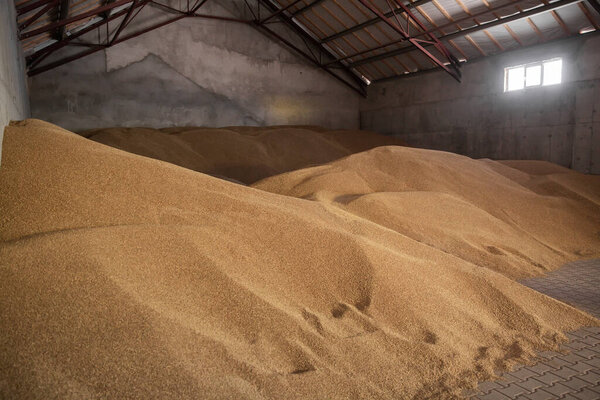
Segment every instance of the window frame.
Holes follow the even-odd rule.
[[[504,68],[504,93],[514,92],[547,86],[553,86],[558,85],[563,83],[562,77],[563,79],[562,57],[553,57],[545,60],[510,66]],[[544,85],[545,64],[554,61],[561,61],[561,75],[560,82],[548,85]],[[518,68],[524,68],[523,83],[523,87],[519,89],[509,90],[508,85],[509,70],[515,69]],[[530,67],[538,66],[538,64],[541,68],[540,77],[540,83],[536,85],[531,85],[527,86],[527,69]]]

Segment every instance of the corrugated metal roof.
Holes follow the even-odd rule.
[[[323,51],[335,58],[324,67],[328,68],[337,60],[337,65],[371,81],[388,78],[438,67],[436,59],[445,65],[453,63],[443,49],[421,43],[431,54],[432,58],[403,38],[398,26],[412,38],[426,40],[429,33],[443,42],[450,53],[457,59],[465,61],[501,52],[565,37],[596,29],[600,26],[600,14],[580,1],[567,0],[403,0],[412,15],[412,20],[396,0],[365,0],[336,0],[256,0],[268,5],[274,10],[286,8],[279,16],[307,31]],[[19,29],[23,47],[30,60],[46,47],[65,40],[82,29],[119,13],[125,18],[125,10],[135,3],[131,0],[16,0]],[[61,28],[48,29],[51,25],[69,18],[75,19]],[[386,14],[391,22],[379,18],[369,6]],[[91,12],[102,7],[107,8],[111,3],[118,6],[95,13]],[[154,3],[154,0],[134,0],[139,3]]]

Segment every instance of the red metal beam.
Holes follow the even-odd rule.
[[[259,24],[263,24],[274,17],[275,17],[284,12],[298,3],[304,0],[295,0],[295,1],[273,13],[259,22]]]
[[[136,7],[137,7],[139,0],[133,0],[131,5],[128,10],[127,13],[118,28],[110,42],[111,46],[117,40],[122,31],[129,22],[133,12]],[[145,4],[148,0],[144,1],[141,1]]]
[[[448,41],[489,28],[525,18],[582,1],[584,0],[558,0],[546,6],[540,6],[521,12],[487,22],[480,25],[476,25],[470,28],[456,31],[439,37],[438,40],[443,40]],[[372,56],[350,63],[348,67],[354,67],[402,54],[409,52],[413,50],[412,46],[407,46],[384,53]]]
[[[401,35],[404,39],[408,41],[423,53],[437,65],[443,69],[455,79],[460,82],[460,73],[453,57],[441,42],[438,41],[433,35],[429,34],[430,39],[434,42],[434,46],[447,58],[448,65],[450,65],[452,69],[451,69],[421,45],[419,40],[411,37],[400,25],[386,17],[383,12],[376,7],[370,0],[359,0],[360,3],[370,10],[389,26]],[[395,2],[403,9],[409,19],[410,18],[416,22],[423,31],[428,31],[414,16],[409,9],[402,4],[402,3]]]
[[[194,13],[200,8],[208,1],[206,0],[199,0],[199,1],[190,11],[190,13]]]
[[[360,94],[365,95],[364,88],[356,86],[347,81],[329,69],[321,65],[319,61],[300,49],[292,43],[267,27],[259,24],[255,21],[201,14],[180,12],[180,14],[170,19],[122,37],[117,36],[107,45],[86,45],[91,47],[84,51],[37,68],[29,69],[28,75],[33,76],[97,52],[164,26],[188,17],[207,18],[243,23],[256,23],[256,26],[265,31],[293,49],[297,52],[320,68],[324,70],[332,76]],[[92,25],[73,35],[70,39],[74,39],[76,35],[80,36],[89,31],[105,23],[126,13],[130,16],[133,9],[145,3],[139,3],[135,2],[128,10],[122,10],[106,19]],[[57,50],[69,44],[69,40],[65,40],[50,46],[44,53],[39,56],[42,59]],[[38,64],[41,59],[37,59],[33,61]]]
[[[64,58],[40,67],[29,70],[27,75],[33,76],[51,69],[94,53],[98,51],[136,37],[187,17],[198,16],[195,14],[190,14],[184,13],[173,18],[135,32],[123,37],[118,38],[107,45],[98,45],[80,53]],[[104,23],[108,24],[108,23],[112,17],[116,18],[116,14],[104,20],[96,26],[100,26]],[[55,50],[69,44],[67,43],[42,56],[45,58]],[[133,9],[131,8],[128,10],[122,10],[123,13],[127,13]],[[143,6],[146,2],[141,3],[135,3],[139,6]],[[200,5],[204,4],[206,0],[204,0]],[[78,32],[79,35],[84,34]],[[194,7],[197,9],[200,7]]]
[[[277,17],[288,27],[298,34],[298,35],[304,42],[312,45],[328,58],[336,58],[336,55],[332,51],[328,49],[315,38],[313,33],[297,21],[295,21],[293,17],[302,11],[314,6],[318,3],[320,4],[322,0],[316,0],[316,1],[295,12],[289,17],[283,13],[279,14]],[[354,71],[340,63],[339,66],[344,69],[355,82],[361,87],[366,84],[359,75],[362,76],[358,71]],[[275,12],[279,9],[276,4],[274,4],[272,0],[257,0],[259,4],[263,4],[271,13]]]
[[[85,51],[56,61],[48,64],[28,71],[28,76],[33,76],[46,71],[94,53],[98,51],[112,46],[156,29],[177,21],[188,16],[183,14],[168,20],[123,37],[117,40],[111,45],[98,45],[98,46]]]
[[[130,3],[134,0],[118,0],[114,2],[109,4],[108,4],[69,18],[59,21],[54,22],[46,25],[40,28],[27,32],[21,34],[19,39],[24,39],[38,35],[55,29],[72,23],[88,17],[94,16],[103,12],[108,11],[124,4]]]
[[[28,12],[36,9],[42,6],[51,2],[53,2],[53,0],[39,0],[37,1],[32,1],[17,7],[16,9],[17,13],[17,15],[21,15]]]
[[[357,31],[361,30],[374,24],[380,21],[380,18],[376,17],[338,32],[321,39],[321,43],[326,43],[333,40],[338,39],[344,36]],[[417,1],[407,3],[406,6],[411,8],[415,8],[428,3],[433,0],[415,0]],[[398,9],[394,10],[393,9],[383,14],[387,17],[393,17],[395,13],[399,11]]]
[[[320,4],[326,0],[316,0],[302,8],[294,12],[292,15],[294,18],[299,15],[304,13],[314,7],[319,5]]]
[[[248,24],[255,22],[252,20],[241,19],[228,17],[218,16],[214,15],[202,14],[195,13],[195,14],[188,15],[186,16],[208,19],[222,20],[223,21],[234,22]]]
[[[26,61],[29,67],[32,67],[41,61],[41,58],[44,58],[51,53],[70,44],[75,39],[110,21],[114,20],[127,13],[127,10],[123,10],[111,15],[107,18],[92,24],[89,26],[71,34],[69,37],[54,43],[42,49],[37,52],[26,57]]]
[[[437,31],[446,29],[466,21],[472,20],[481,16],[493,13],[498,10],[506,8],[510,6],[517,5],[527,0],[512,0],[508,3],[489,8],[477,13],[460,18],[424,32],[413,33],[410,37],[419,37],[430,34],[433,34]],[[342,57],[328,63],[328,65],[341,61],[354,58],[361,55],[406,41],[406,39],[402,38],[401,39],[388,42],[376,47]],[[326,38],[321,41],[324,42],[328,41],[330,39]],[[416,2],[412,4],[411,8],[415,7]],[[375,19],[379,21],[379,17]],[[384,14],[388,16],[388,13]],[[331,35],[332,37],[336,35]]]
[[[362,87],[357,87],[336,74],[332,71],[321,64],[317,60],[307,53],[300,49],[292,43],[264,25],[258,23],[255,25],[264,30],[269,34],[273,36],[288,46],[293,49],[305,58],[332,76],[352,89],[358,93],[362,96],[366,94]]]
[[[35,14],[31,17],[29,18],[18,26],[18,30],[21,31],[28,27],[30,25],[41,17],[58,4],[58,0],[52,0],[52,2],[47,4],[46,6],[42,8]]]

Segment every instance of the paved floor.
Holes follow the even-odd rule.
[[[481,383],[471,396],[471,400],[553,400],[557,399],[572,400],[600,400],[600,327],[590,327],[567,334],[570,341],[562,346],[562,350],[568,350],[568,355],[550,351],[540,353],[538,362],[531,366],[518,366],[513,371],[502,374],[498,380]],[[585,311],[600,318],[600,259],[573,262],[543,277],[529,279],[521,282],[532,288]]]
[[[561,268],[542,277],[533,278],[522,281],[523,284],[547,295],[555,298],[589,313],[600,319],[600,259],[577,261],[566,265]]]

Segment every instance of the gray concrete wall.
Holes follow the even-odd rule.
[[[28,117],[29,113],[29,107],[24,68],[24,61],[22,55],[20,46],[16,36],[16,24],[14,4],[13,0],[0,0],[0,159],[1,157],[2,142],[4,127],[12,120],[20,120]]]
[[[438,72],[376,84],[370,87],[368,98],[361,101],[361,128],[401,137],[410,145],[456,152],[476,158],[509,159],[537,159],[551,161],[583,172],[600,173],[600,34],[589,34],[570,39],[502,54],[466,64],[463,68],[463,83],[456,82],[445,73]],[[552,58],[563,57],[563,83],[555,86],[531,88],[526,90],[504,93],[504,67]]]
[[[265,35],[250,26],[228,22],[200,19],[182,20],[79,60],[30,78],[32,115],[75,131],[106,126],[149,126],[156,127],[193,125],[210,126],[241,125],[310,124],[341,128],[359,128],[358,94]],[[215,15],[234,16],[235,7],[222,8],[226,3],[209,2],[203,12]],[[138,26],[164,16],[164,12],[148,6],[143,10],[146,14],[136,18]],[[93,35],[103,34],[101,29]]]

